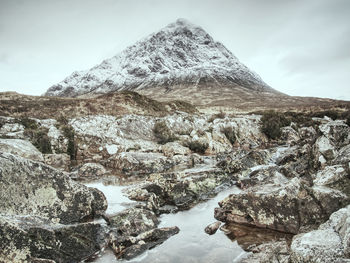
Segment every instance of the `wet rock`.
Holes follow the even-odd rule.
[[[67,225],[53,223],[49,220],[40,217],[32,216],[17,216],[0,215],[0,262],[79,262],[93,255],[107,245],[105,239],[106,233],[106,229],[98,223],[86,223]]]
[[[0,213],[10,215],[34,215],[49,219],[53,222],[66,223],[81,222],[99,215],[103,214],[107,207],[107,203],[103,193],[95,189],[86,187],[71,180],[68,176],[57,170],[41,163],[32,161],[6,153],[0,153]]]
[[[117,238],[113,239],[112,237],[111,246],[113,250],[117,256],[124,259],[129,260],[139,255],[145,251],[154,247],[162,243],[169,238],[175,234],[179,233],[179,228],[175,226],[175,227],[160,228],[156,228],[142,233],[135,237],[128,237],[121,240]]]
[[[140,208],[128,208],[114,216],[109,219],[110,224],[112,228],[116,231],[118,235],[125,236],[136,236],[146,231],[156,228],[159,222],[155,214],[151,211],[146,209]]]
[[[103,165],[96,163],[86,163],[84,164],[74,168],[72,172],[70,174],[71,177],[79,179],[88,178],[98,178],[108,174],[109,173]]]
[[[0,151],[2,152],[6,152],[23,157],[24,158],[31,159],[31,160],[43,162],[44,161],[43,154],[30,142],[26,140],[16,139],[0,139]]]
[[[309,187],[298,179],[294,178],[289,183],[280,185],[270,184],[254,187],[236,194],[231,195],[219,203],[220,208],[215,208],[215,218],[224,222],[246,224],[280,231],[290,233],[298,233],[300,229],[312,225],[319,224],[327,220],[330,214],[349,203],[349,198],[341,192],[333,189],[321,186]]]
[[[128,192],[128,197],[133,200],[143,201],[147,201],[153,194],[157,196],[159,208],[155,208],[155,212],[160,213],[159,207],[167,205],[175,206],[180,210],[185,210],[190,208],[195,204],[201,201],[205,200],[219,192],[221,187],[232,185],[236,181],[234,181],[224,173],[222,173],[218,168],[207,167],[202,169],[197,169],[195,168],[182,171],[184,172],[156,174],[152,174],[146,178],[145,183],[129,189]]]
[[[208,234],[211,235],[215,234],[221,225],[222,223],[218,221],[216,222],[215,222],[207,226],[204,231]]]
[[[70,156],[67,154],[45,154],[44,156],[45,162],[46,164],[51,166],[57,169],[68,171],[69,170],[70,162]]]

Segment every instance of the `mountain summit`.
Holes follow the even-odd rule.
[[[96,94],[122,90],[133,90],[153,95],[154,91],[162,100],[161,94],[166,94],[174,92],[181,93],[179,89],[188,88],[208,87],[215,88],[221,86],[242,87],[248,92],[263,92],[281,94],[268,86],[259,76],[244,65],[222,44],[214,41],[212,37],[200,27],[193,24],[183,19],[179,19],[174,23],[170,24],[158,32],[152,34],[134,44],[115,56],[88,70],[75,72],[61,82],[49,88],[45,95],[54,96],[66,96],[73,97],[88,94]]]

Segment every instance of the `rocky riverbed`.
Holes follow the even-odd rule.
[[[262,132],[260,115],[240,115],[234,116],[179,113],[162,117],[133,115],[115,116],[95,115],[66,120],[17,119],[9,117],[0,117],[0,240],[0,262],[78,262],[89,259],[99,262],[110,262],[112,257],[116,260],[151,262],[285,262],[346,262],[350,259],[348,249],[348,219],[350,184],[350,127],[343,121],[326,118],[314,118],[308,123],[291,123],[280,129],[280,137],[272,139]]]

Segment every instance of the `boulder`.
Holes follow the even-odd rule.
[[[25,138],[24,133],[25,127],[21,124],[17,123],[15,119],[14,118],[4,117],[0,117],[0,137],[6,138],[17,139],[23,139]]]
[[[110,240],[111,247],[115,254],[119,257],[129,260],[139,255],[145,251],[154,247],[162,243],[166,240],[180,231],[178,227],[174,226],[176,227],[156,228],[152,229],[148,231],[142,233],[134,237],[133,236],[129,236],[125,238],[119,238],[111,233],[111,242]]]
[[[306,143],[311,143],[316,139],[317,135],[317,134],[316,130],[312,127],[302,127],[298,129],[298,133],[300,137],[301,140]]]
[[[158,172],[162,172],[168,170],[174,166],[175,164],[171,158],[168,158],[163,155],[159,153],[132,152],[123,152],[115,156],[114,156],[107,160],[106,166],[113,169],[118,170],[128,175],[141,174],[148,174]]]
[[[155,214],[151,211],[146,209],[140,208],[128,208],[117,214],[109,219],[110,226],[121,236],[136,236],[146,231],[156,228],[159,222]]]
[[[333,146],[337,148],[347,145],[350,143],[350,127],[340,120],[336,120],[334,121],[330,121],[326,123],[319,126],[319,128],[323,135],[328,138]]]
[[[26,140],[18,139],[0,139],[0,151],[2,152],[6,152],[23,157],[24,158],[31,159],[31,160],[43,162],[44,161],[43,154],[30,142]]]
[[[98,223],[85,223],[65,225],[53,222],[47,219],[35,216],[22,215],[24,216],[16,215],[12,216],[8,215],[0,215],[0,262],[80,262],[90,257],[106,246],[106,229]]]
[[[151,211],[147,209],[134,207],[126,209],[109,219],[111,230],[109,240],[110,246],[116,255],[121,258],[130,259],[155,246],[163,242],[171,236],[178,233],[179,231],[178,227],[162,228],[156,228],[159,222],[155,214]]]
[[[286,143],[292,145],[296,144],[300,139],[298,132],[291,127],[289,126],[287,127],[285,127],[281,128],[281,140],[282,140]]]
[[[328,221],[323,224],[316,230],[306,233],[300,234],[294,237],[291,246],[291,263],[312,262],[348,262],[350,258],[350,205],[333,213],[330,217]]]
[[[74,168],[72,172],[70,174],[71,177],[79,179],[90,178],[96,178],[101,177],[108,174],[109,173],[103,165],[96,163],[86,163],[84,164]]]
[[[221,225],[222,223],[219,221],[217,221],[213,223],[208,225],[205,229],[205,231],[208,235],[212,235],[215,234]]]
[[[349,203],[349,198],[340,191],[322,186],[309,187],[298,179],[296,177],[286,184],[267,184],[250,188],[237,194],[232,194],[219,203],[220,207],[215,209],[215,218],[221,221],[229,223],[240,223],[276,230],[289,233],[298,233],[301,228],[306,228],[311,225],[322,223],[335,211]]]
[[[50,219],[52,222],[67,223],[81,222],[99,215],[103,214],[107,207],[107,203],[103,193],[96,189],[87,187],[71,180],[68,176],[57,170],[49,166],[10,154],[0,152],[0,214],[15,215],[34,215]]]
[[[57,169],[63,170],[64,171],[68,171],[69,169],[71,159],[69,155],[67,154],[62,153],[60,154],[44,154],[44,159],[46,164],[51,166]]]
[[[326,186],[341,191],[347,195],[350,196],[350,183],[349,172],[341,165],[336,165],[334,166],[328,166],[321,170],[315,175],[313,175],[313,181],[315,185],[324,186]]]

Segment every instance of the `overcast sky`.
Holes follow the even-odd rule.
[[[0,0],[0,91],[16,91],[20,93],[35,95],[43,94],[50,86],[59,82],[76,70],[87,69],[116,54],[143,37],[158,30],[179,18],[184,18],[202,27],[217,41],[221,42],[245,64],[260,75],[264,81],[274,88],[290,95],[325,97],[350,100],[350,0],[178,0],[19,0]]]

